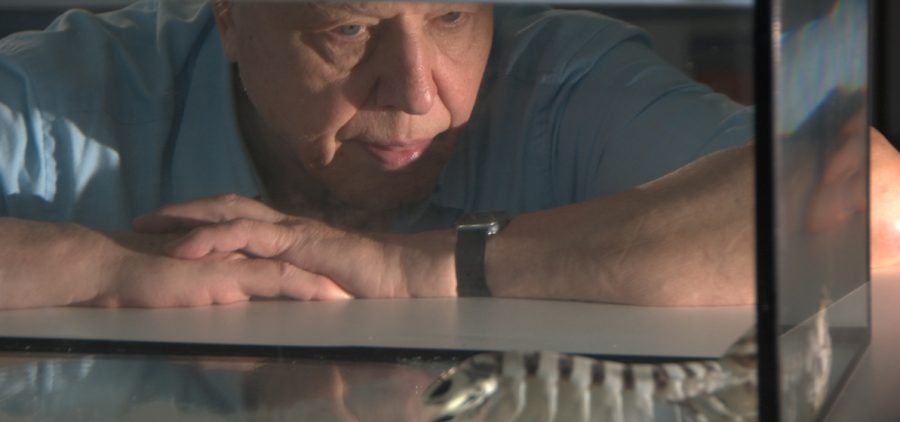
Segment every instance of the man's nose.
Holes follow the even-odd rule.
[[[433,52],[424,36],[419,36],[407,34],[398,34],[385,42],[384,52],[382,56],[381,67],[377,88],[376,99],[379,106],[396,108],[410,114],[423,115],[430,111],[434,103],[437,91],[433,73]]]

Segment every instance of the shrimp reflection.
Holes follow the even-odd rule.
[[[734,344],[720,360],[659,363],[627,363],[592,359],[549,352],[522,352],[489,353],[477,355],[441,375],[427,390],[424,400],[430,422],[473,421],[546,421],[647,422],[657,420],[659,409],[668,403],[677,406],[679,419],[694,421],[758,421],[757,343],[754,329]],[[812,421],[825,401],[832,360],[832,346],[825,305],[828,299],[823,296],[819,310],[808,323],[787,334],[784,339],[791,347],[783,349],[782,360],[786,376],[781,378],[781,387],[786,393],[784,421]]]

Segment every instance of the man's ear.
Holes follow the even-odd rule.
[[[214,0],[212,5],[214,17],[219,31],[221,35],[222,44],[225,55],[228,60],[233,63],[237,62],[238,40],[237,28],[235,26],[231,0]]]

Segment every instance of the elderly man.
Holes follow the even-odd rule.
[[[357,297],[415,297],[483,294],[661,305],[733,304],[753,301],[752,117],[748,110],[694,83],[651,54],[641,31],[595,14],[479,4],[391,3],[354,4],[159,0],[98,17],[70,12],[44,32],[15,35],[0,43],[0,184],[0,232],[0,308],[85,304],[105,306],[195,306],[269,297],[321,300]],[[888,178],[900,169],[895,151],[874,132],[875,265],[898,259]],[[477,223],[458,236],[455,222],[466,215]],[[505,210],[513,220],[482,213]],[[486,230],[506,225],[494,236]]]

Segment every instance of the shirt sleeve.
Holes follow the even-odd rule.
[[[48,198],[52,197],[55,184],[55,173],[50,156],[54,146],[46,143],[43,130],[44,126],[35,97],[33,88],[24,71],[17,63],[0,54],[0,216],[20,216],[47,209]]]
[[[18,33],[0,41],[0,164],[0,191],[4,200],[3,214],[12,217],[51,222],[74,221],[84,223],[121,220],[122,201],[104,200],[100,208],[84,207],[83,194],[89,189],[111,191],[108,187],[117,183],[115,165],[119,158],[112,144],[102,144],[94,134],[104,130],[102,104],[117,85],[103,74],[108,50],[98,39],[101,27],[93,16],[83,12],[70,12],[57,19],[47,30]]]
[[[588,71],[573,83],[560,85],[558,111],[551,117],[554,140],[555,192],[566,192],[569,200],[577,201],[616,193],[660,177],[712,152],[746,143],[753,137],[753,114],[749,107],[743,106],[691,79],[656,55],[651,49],[648,39],[640,33],[634,33],[597,56],[575,59],[592,61]]]
[[[100,229],[128,229],[132,219],[176,198],[190,199],[225,192],[246,192],[255,187],[252,170],[233,122],[233,110],[230,106],[230,74],[214,26],[211,9],[205,0],[144,0],[114,12],[97,15],[81,11],[66,12],[45,30],[15,34],[0,41],[0,211],[1,215],[44,221],[77,223]]]

